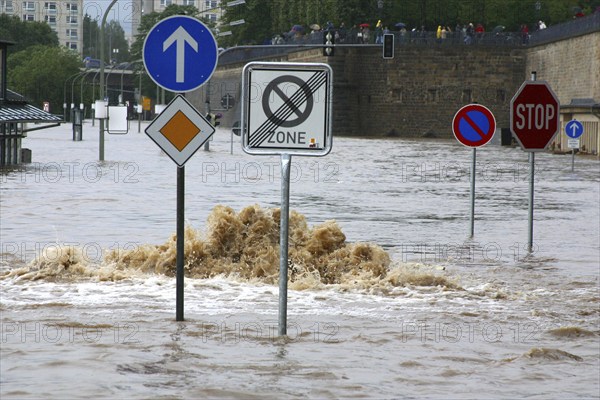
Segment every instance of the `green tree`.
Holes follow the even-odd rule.
[[[33,45],[58,46],[59,43],[57,34],[51,28],[48,24],[40,22],[28,21],[22,21],[16,16],[12,16],[5,14],[0,14],[0,38],[15,42],[15,46],[11,46],[10,53],[16,53]]]
[[[125,33],[119,22],[113,19],[106,24],[104,34],[105,38],[104,42],[105,48],[105,62],[109,60],[117,63],[127,61],[130,59],[129,45],[125,37]]]
[[[125,33],[122,27],[118,21],[113,20],[107,22],[105,26],[104,39],[105,62],[110,64],[110,61],[119,62],[127,61],[130,57],[129,50],[129,45],[125,37]],[[83,20],[83,56],[98,59],[100,58],[100,28],[98,20],[86,14]]]
[[[79,54],[64,47],[49,47],[41,45],[36,45],[14,54],[9,54],[7,62],[8,66],[8,87],[29,99],[34,106],[41,107],[44,101],[50,102],[52,112],[56,113],[62,110],[65,82],[67,78],[79,71],[80,63]]]
[[[277,4],[277,0],[249,0],[243,5],[227,8],[223,18],[221,31],[226,31],[230,30],[233,34],[226,36],[219,36],[218,40],[220,47],[228,47],[233,45],[262,44],[273,37],[275,33],[286,32],[290,30],[291,24],[285,28],[281,27],[274,27],[272,15],[277,8],[273,6],[273,3]],[[245,24],[233,26],[228,26],[230,22],[239,20],[244,18]]]
[[[86,14],[83,19],[83,49],[82,53],[84,57],[90,57],[96,59],[100,59],[100,31],[99,24],[97,19],[93,19],[90,15]]]
[[[462,25],[470,22],[483,24],[488,32],[498,25],[506,26],[506,30],[518,31],[523,23],[533,28],[540,18],[548,24],[555,24],[573,19],[573,10],[580,9],[587,15],[600,5],[600,0],[417,0],[411,1],[385,0],[246,0],[244,5],[225,8],[222,31],[231,30],[232,35],[219,38],[219,42],[223,47],[240,44],[262,43],[264,39],[283,32],[288,32],[293,25],[298,24],[307,27],[314,23],[323,24],[330,20],[337,27],[343,22],[348,27],[362,23],[376,24],[377,20],[381,19],[384,25],[393,29],[394,23],[403,22],[410,28],[420,28],[423,24],[427,30],[435,30],[438,25],[445,25],[454,28],[457,23]],[[243,19],[247,23],[227,28],[227,23]]]

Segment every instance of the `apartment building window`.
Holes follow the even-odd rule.
[[[76,3],[67,3],[66,5],[67,11],[74,13],[76,13],[78,10],[78,4]]]
[[[35,20],[34,15],[35,14],[24,14],[23,17],[23,21],[33,21]]]
[[[66,35],[68,38],[77,39],[78,35],[77,34],[77,29],[66,29]]]
[[[216,0],[205,0],[205,7],[208,8],[216,8],[218,5],[218,1]]]
[[[46,12],[54,14],[57,10],[57,6],[55,2],[46,2],[44,5],[44,9]]]
[[[66,46],[70,49],[75,50],[77,50],[78,46],[77,47],[77,42],[66,42]]]
[[[35,11],[35,2],[31,1],[26,1],[28,2],[23,2],[23,10],[26,11]]]
[[[208,13],[210,14],[206,14],[206,18],[207,18],[212,22],[216,22],[217,20],[217,14],[212,14]]]
[[[0,4],[0,12],[12,13],[14,11],[13,7],[13,3],[12,0],[7,0],[5,1],[1,1]]]
[[[54,15],[47,15],[43,18],[45,18],[45,22],[49,24],[50,25],[55,25],[56,23],[56,16]]]
[[[77,21],[78,19],[76,15],[70,15],[66,16],[66,23],[69,24],[77,24]]]
[[[165,7],[172,4],[172,0],[160,0],[160,5],[161,7]]]
[[[183,0],[183,5],[194,6],[195,4],[195,0]]]

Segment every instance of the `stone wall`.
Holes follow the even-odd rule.
[[[396,46],[394,59],[383,60],[381,47],[372,45],[336,47],[334,57],[322,57],[322,49],[306,49],[261,61],[318,62],[329,63],[334,72],[333,135],[356,136],[370,136],[393,135],[403,137],[452,137],[451,125],[453,116],[461,106],[474,102],[487,106],[494,114],[499,129],[508,129],[510,100],[524,80],[529,79],[530,71],[535,70],[538,78],[549,82],[564,106],[574,98],[593,98],[600,102],[600,32],[533,47],[475,46],[435,46],[404,45]],[[211,110],[223,113],[222,126],[227,127],[240,120],[241,76],[245,62],[218,67],[209,86],[187,96],[201,110],[205,110],[205,96],[209,90]],[[233,96],[236,104],[231,110],[224,110],[220,100],[227,94]]]
[[[561,105],[569,104],[573,98],[593,98],[596,102],[600,102],[600,31],[594,33],[529,48],[527,52],[526,67],[522,79],[529,79],[530,71],[536,71],[538,80],[547,80],[560,100]]]
[[[442,47],[402,46],[396,48],[395,59],[383,61],[380,47],[363,48],[359,47],[336,50],[336,57],[344,58],[339,64],[333,63],[335,76],[334,95],[336,102],[334,108],[336,133],[354,135],[386,135],[391,133],[400,136],[429,136],[452,137],[451,125],[454,114],[461,106],[474,102],[484,105],[494,113],[499,128],[509,126],[508,106],[512,95],[522,82],[522,72],[524,68],[523,50],[500,47],[454,46]],[[341,102],[350,118],[349,124],[339,120],[340,111],[335,109]]]

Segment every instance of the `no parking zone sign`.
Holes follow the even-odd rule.
[[[465,146],[474,148],[483,146],[491,140],[496,130],[496,123],[494,115],[488,108],[478,104],[470,104],[461,108],[455,115],[452,124],[453,132],[457,140]]]
[[[311,156],[323,156],[329,153],[332,144],[331,125],[332,81],[332,70],[327,64],[311,63],[285,63],[251,62],[244,67],[242,82],[242,122],[242,141],[244,151],[250,154],[289,154]]]

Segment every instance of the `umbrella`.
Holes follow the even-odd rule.
[[[292,31],[300,32],[304,30],[303,26],[299,25],[295,25],[291,28],[291,32]]]
[[[369,23],[363,23],[358,26],[362,28],[366,28],[370,27],[370,24]]]
[[[318,24],[312,24],[311,26],[310,24],[310,29],[317,31],[321,29],[320,25]]]
[[[401,29],[406,27],[406,24],[402,22],[399,22],[394,25],[397,28]]]
[[[492,32],[495,33],[499,33],[504,31],[505,27],[506,26],[499,25],[495,27]]]

